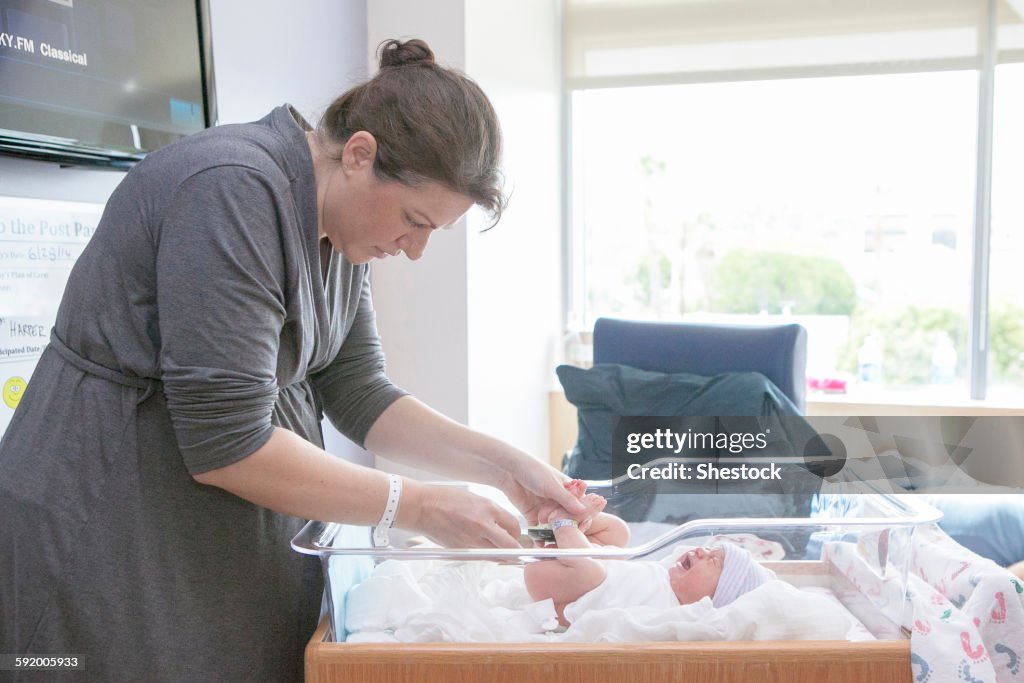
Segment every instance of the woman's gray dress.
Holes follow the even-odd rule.
[[[290,550],[289,541],[304,521],[266,510],[224,491],[196,483],[191,476],[240,460],[262,446],[279,425],[321,446],[320,413],[360,444],[375,419],[403,393],[386,379],[369,293],[368,270],[333,253],[324,280],[321,271],[313,168],[301,118],[285,105],[256,123],[220,127],[194,135],[149,156],[127,175],[110,199],[98,229],[70,276],[52,336],[0,447],[0,653],[76,654],[84,659],[85,671],[60,675],[62,680],[301,681],[303,648],[316,624],[322,587],[319,563]]]

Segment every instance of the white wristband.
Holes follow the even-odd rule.
[[[375,547],[381,547],[389,545],[389,532],[394,523],[398,508],[402,489],[402,479],[398,475],[389,474],[389,493],[387,502],[384,511],[380,520],[373,530],[373,542]]]
[[[575,520],[569,519],[557,519],[552,522],[550,526],[553,531],[566,526],[571,526],[575,528],[579,528],[578,524]]]

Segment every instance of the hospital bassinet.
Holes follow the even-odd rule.
[[[573,681],[751,681],[911,681],[910,651],[902,599],[880,602],[861,592],[834,563],[830,543],[855,548],[859,568],[886,580],[901,595],[906,589],[912,535],[918,526],[936,521],[942,514],[910,498],[881,494],[820,494],[805,517],[694,520],[678,526],[665,526],[665,531],[648,542],[622,549],[563,550],[531,548],[504,550],[451,550],[435,548],[372,547],[370,528],[312,521],[292,541],[294,550],[321,558],[326,580],[326,613],[306,650],[306,681],[484,681],[488,680]],[[347,596],[381,561],[430,559],[522,563],[571,554],[621,560],[658,559],[679,543],[699,543],[711,535],[741,533],[788,541],[786,559],[765,564],[783,580],[797,587],[826,587],[870,633],[874,640],[614,643],[346,643],[345,614]],[[613,510],[616,492],[605,482],[592,482],[592,489],[606,494]]]

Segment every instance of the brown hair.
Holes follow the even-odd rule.
[[[380,70],[372,79],[344,93],[330,105],[319,122],[318,132],[329,141],[344,144],[354,132],[368,131],[378,142],[373,172],[381,181],[395,181],[411,186],[432,180],[470,199],[490,213],[496,224],[507,202],[501,190],[502,177],[499,169],[502,143],[499,123],[491,103],[476,83],[462,73],[437,65],[432,51],[423,40],[387,40],[378,47]]]

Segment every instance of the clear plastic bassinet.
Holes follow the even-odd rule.
[[[657,560],[667,556],[675,546],[704,544],[711,536],[749,534],[786,548],[783,559],[765,563],[783,580],[799,588],[816,586],[829,591],[876,639],[905,638],[906,593],[913,534],[919,526],[936,522],[942,513],[912,497],[880,493],[835,494],[819,493],[806,505],[796,506],[804,514],[785,517],[721,517],[691,520],[677,525],[646,521],[630,523],[636,541],[628,547],[573,550],[532,547],[516,549],[454,549],[408,546],[410,534],[392,533],[392,546],[373,548],[370,527],[311,521],[292,539],[292,549],[321,559],[325,580],[325,606],[331,625],[331,641],[346,641],[346,604],[349,592],[367,578],[378,564],[386,560],[438,560],[524,564],[554,557],[586,556],[598,559]],[[616,512],[618,504],[635,500],[636,491],[624,491],[612,481],[588,482],[588,490],[603,494],[609,501],[608,511]],[[850,562],[856,562],[859,570],[885,582],[888,595],[883,599],[865,594],[849,576]],[[688,507],[685,495],[663,494],[676,497],[668,503],[677,508]],[[472,484],[454,484],[485,494],[494,490]],[[845,571],[836,565],[842,555]]]

